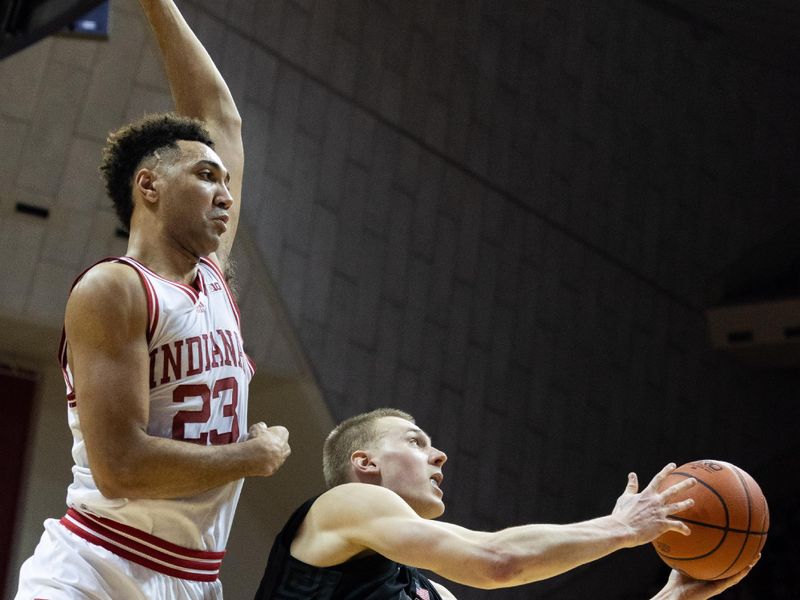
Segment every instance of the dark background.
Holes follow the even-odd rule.
[[[736,463],[759,480],[771,504],[773,528],[757,571],[727,598],[797,598],[799,589],[786,568],[793,553],[798,376],[794,370],[755,370],[710,346],[705,311],[711,305],[787,294],[797,289],[798,143],[797,8],[793,3],[607,1],[340,3],[324,12],[314,3],[281,11],[283,38],[264,47],[277,61],[278,83],[266,108],[276,144],[268,160],[265,223],[283,214],[283,227],[266,225],[259,242],[277,277],[335,419],[386,403],[410,410],[451,458],[445,470],[446,518],[476,528],[494,529],[527,522],[570,522],[606,513],[623,490],[627,471],[636,470],[644,483],[665,463],[713,457]],[[649,547],[624,552],[554,580],[521,589],[486,593],[452,587],[459,598],[640,598],[659,589],[668,572]],[[306,190],[313,208],[306,224],[298,208],[281,208],[275,197],[303,198]],[[293,161],[282,154],[288,139],[293,140]],[[300,186],[300,172],[315,175]]]

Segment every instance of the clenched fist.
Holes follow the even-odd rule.
[[[289,434],[288,430],[280,425],[269,427],[262,421],[249,426],[247,443],[253,445],[256,462],[254,475],[271,476],[280,468],[290,454],[291,450],[288,442]]]

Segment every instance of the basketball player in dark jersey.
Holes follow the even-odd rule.
[[[256,600],[314,599],[319,600],[451,600],[455,597],[441,584],[431,581],[417,569],[426,569],[455,582],[482,589],[517,586],[554,576],[623,548],[641,546],[669,530],[688,533],[688,526],[668,517],[689,507],[693,501],[672,502],[672,497],[696,483],[690,478],[658,494],[657,486],[675,465],[667,465],[640,494],[636,475],[630,473],[627,486],[610,515],[571,525],[524,525],[493,533],[474,531],[434,519],[443,514],[442,468],[447,458],[405,412],[392,409],[380,409],[345,420],[327,438],[323,453],[323,465],[328,491],[299,507],[275,540]],[[740,581],[752,566],[736,576],[722,581],[694,581],[673,570],[666,585],[652,600],[706,600]]]

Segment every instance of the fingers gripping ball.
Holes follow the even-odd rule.
[[[689,477],[696,478],[697,484],[673,498],[675,502],[691,497],[695,501],[694,506],[672,516],[687,524],[693,533],[687,536],[671,531],[652,541],[657,553],[668,565],[695,579],[712,580],[730,577],[744,569],[755,560],[765,543],[769,526],[769,513],[766,499],[754,479],[744,471],[729,463],[713,460],[701,460],[682,465],[668,475],[659,486],[660,491]]]

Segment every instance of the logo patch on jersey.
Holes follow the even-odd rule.
[[[198,301],[196,305],[196,312],[199,313],[203,313],[205,312],[207,308],[206,304],[201,301]]]

